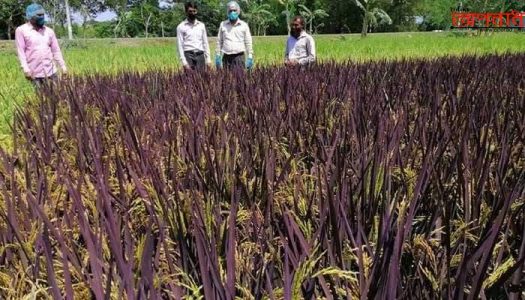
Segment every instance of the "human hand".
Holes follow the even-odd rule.
[[[222,64],[220,55],[217,54],[215,57],[215,64],[217,69],[221,68],[221,66]]]
[[[285,65],[288,66],[294,66],[298,64],[299,63],[295,60],[287,60],[286,62],[285,60]]]
[[[25,78],[29,80],[33,80],[34,79],[30,71],[26,71],[28,72],[24,72],[24,74]]]
[[[248,58],[246,64],[246,68],[250,70],[251,69],[253,68],[254,62],[253,63],[253,58]]]

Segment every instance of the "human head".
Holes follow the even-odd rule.
[[[26,7],[26,19],[30,21],[31,24],[38,27],[43,27],[45,22],[45,11],[43,7],[39,4],[34,3]]]
[[[236,22],[241,12],[241,10],[239,4],[235,1],[231,1],[227,3],[227,15],[230,22]]]
[[[195,20],[198,12],[198,8],[196,3],[193,1],[189,1],[185,3],[185,10],[188,20],[193,21]]]
[[[292,20],[290,25],[291,29],[291,35],[297,38],[299,37],[301,33],[304,29],[305,22],[303,17],[301,16],[295,16]]]

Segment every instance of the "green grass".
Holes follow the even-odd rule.
[[[470,54],[477,55],[510,52],[525,52],[525,33],[499,32],[490,35],[472,36],[443,33],[408,33],[372,34],[362,40],[359,35],[337,35],[315,36],[319,60],[333,60],[342,61],[346,60],[361,61],[385,59],[416,58],[435,58],[440,56]],[[175,39],[132,39],[110,40],[87,40],[62,43],[65,59],[71,74],[77,75],[94,74],[114,74],[125,70],[143,71],[151,69],[175,70],[180,68],[175,47]],[[33,93],[33,89],[20,70],[12,41],[0,41],[0,117],[0,144],[5,140],[5,135],[9,133],[9,126],[15,105],[30,97]],[[258,65],[280,64],[283,60],[285,36],[277,37],[257,37],[254,41],[255,60]],[[213,51],[215,44],[213,37],[210,41]]]

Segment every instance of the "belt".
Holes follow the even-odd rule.
[[[205,54],[204,53],[204,52],[200,50],[191,50],[187,51],[184,51],[184,53],[199,55]]]
[[[244,52],[239,52],[241,53],[229,54],[224,54],[224,56],[239,56],[244,55]]]

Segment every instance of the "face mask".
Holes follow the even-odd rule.
[[[197,15],[195,14],[188,14],[187,16],[188,20],[192,21],[196,20]]]
[[[40,27],[44,26],[45,22],[45,17],[43,16],[41,17],[35,17],[35,24]]]
[[[228,13],[228,19],[231,21],[236,21],[238,19],[239,15],[239,13],[235,11],[232,11]]]

